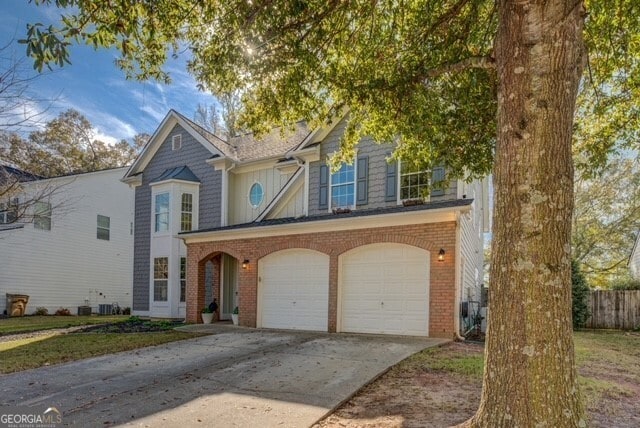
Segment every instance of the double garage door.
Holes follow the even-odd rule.
[[[402,244],[373,244],[356,248],[341,255],[339,259],[338,312],[338,331],[346,332],[428,336],[429,280],[429,253],[422,249]],[[273,253],[260,260],[258,275],[258,325],[262,327],[323,331],[328,330],[329,272],[329,256],[315,251],[303,249],[293,249]]]

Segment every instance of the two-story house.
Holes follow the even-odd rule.
[[[111,313],[114,303],[123,308],[132,306],[133,226],[134,192],[119,181],[127,169],[119,168],[44,179],[3,165],[0,172],[7,171],[20,182],[19,190],[12,193],[10,198],[0,200],[0,310],[0,314],[8,310],[5,294],[29,295],[26,314],[32,314],[39,307],[47,309],[50,314],[63,307],[75,314],[78,306],[90,306],[93,312]]]
[[[170,111],[123,179],[136,192],[133,309],[136,314],[158,317],[186,317],[188,322],[199,322],[199,311],[217,297],[220,307],[220,318],[227,319],[237,306],[241,325],[253,327],[451,337],[460,330],[460,302],[479,299],[482,278],[483,236],[488,224],[486,181],[467,183],[452,179],[444,189],[445,168],[417,172],[403,167],[402,163],[388,160],[393,147],[364,139],[358,146],[355,162],[332,174],[326,159],[336,150],[347,123],[344,118],[320,129],[308,129],[300,122],[293,131],[282,133],[278,129],[258,140],[249,134],[224,142],[175,111]]]

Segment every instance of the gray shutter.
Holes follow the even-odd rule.
[[[357,159],[357,178],[356,201],[356,205],[364,205],[368,204],[368,156],[364,156]]]
[[[445,168],[441,166],[437,167],[434,167],[432,171],[431,196],[443,196],[445,193],[445,189],[440,187],[436,187],[436,185],[440,185],[445,179]]]
[[[320,165],[319,190],[319,209],[328,209],[328,177],[329,179],[328,172],[328,165]]]
[[[385,200],[388,202],[393,202],[397,201],[397,161],[393,160],[391,163],[387,163],[386,167],[386,171]]]

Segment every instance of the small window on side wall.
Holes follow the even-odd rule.
[[[97,215],[97,239],[104,240],[110,240],[110,217],[101,215]]]
[[[33,220],[35,229],[44,230],[51,230],[51,204],[44,202],[36,202],[34,208],[34,218]]]
[[[182,143],[181,134],[177,134],[179,135],[174,135],[172,138],[172,150],[176,151],[181,149]]]

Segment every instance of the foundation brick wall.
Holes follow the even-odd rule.
[[[359,246],[377,243],[399,243],[411,245],[429,251],[431,259],[430,280],[429,327],[429,337],[453,337],[455,333],[454,324],[455,294],[455,262],[456,223],[451,222],[315,233],[188,244],[187,267],[187,322],[194,323],[201,322],[199,314],[204,304],[204,283],[205,263],[216,258],[221,253],[226,253],[236,258],[239,262],[238,288],[239,314],[239,322],[241,326],[255,327],[257,314],[257,267],[261,258],[271,253],[285,249],[300,248],[315,250],[330,256],[328,331],[336,332],[338,287],[338,261],[341,254]],[[446,249],[445,262],[437,262],[439,248]],[[243,270],[240,266],[244,259],[250,260],[248,268]]]

